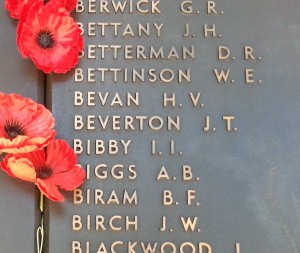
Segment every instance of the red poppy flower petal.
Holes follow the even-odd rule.
[[[45,146],[54,139],[56,133],[53,129],[54,125],[54,119],[50,111],[46,109],[43,105],[39,105],[29,98],[24,98],[16,94],[6,94],[0,93],[0,152],[13,153],[22,153],[29,152],[43,148]],[[7,129],[11,129],[18,134],[16,137],[11,137]]]
[[[39,2],[33,5],[28,11],[28,15],[26,17],[22,12],[17,32],[17,43],[20,52],[24,58],[30,57],[37,67],[47,73],[53,72],[58,73],[65,73],[75,66],[78,61],[78,54],[83,48],[83,40],[81,36],[81,30],[65,8],[60,4],[53,0],[44,5]],[[41,33],[45,34],[50,40],[47,45],[40,45],[37,38]],[[23,8],[27,9],[28,4]]]
[[[24,5],[27,3],[27,0],[5,0],[5,8],[9,13],[12,18],[19,19],[20,17],[20,15]]]
[[[55,67],[51,61],[49,61],[49,52],[47,52],[43,51],[38,48],[37,49],[35,52],[29,54],[29,56],[34,63],[38,69],[42,70],[44,73],[48,74],[53,71],[54,66]],[[41,51],[40,52],[40,53],[37,52]]]
[[[45,106],[38,104],[36,113],[29,124],[27,125],[26,130],[28,136],[37,136],[44,137],[49,135],[49,133],[54,126],[55,122],[55,121],[50,111],[44,107]]]
[[[52,168],[54,174],[64,172],[69,170],[75,166],[77,162],[77,160],[76,156],[74,152],[69,146],[67,142],[63,140],[56,140],[52,142],[47,146],[46,157],[46,164]]]
[[[74,41],[74,35],[77,36],[81,33],[77,24],[75,23],[73,18],[69,16],[68,16],[63,19],[62,20],[63,24],[62,22],[61,26],[57,27],[57,41],[60,43],[71,45],[77,45],[77,40]]]
[[[12,173],[11,174],[20,179],[31,182],[35,182],[36,177],[36,173],[34,167],[32,163],[29,159],[25,158],[21,158],[17,159],[13,156],[5,160],[4,163],[5,164],[4,168],[7,168],[3,170],[8,171],[8,167],[10,169],[8,174]]]
[[[5,138],[0,138],[0,152],[9,153],[26,153],[34,151],[41,149],[49,144],[54,138],[56,134],[57,133],[53,130],[52,130],[47,138],[36,137],[34,138],[30,138],[26,136],[22,136],[20,135],[15,138],[12,140]]]
[[[78,51],[71,47],[59,46],[57,46],[54,51],[50,56],[51,62],[52,62],[54,66],[53,68],[53,72],[58,73],[64,74],[65,73],[75,66],[78,62]]]
[[[25,149],[26,143],[28,139],[28,137],[24,136],[17,136],[15,139],[11,140],[7,138],[3,137],[0,138],[0,152],[9,153],[21,153],[26,150]],[[29,152],[33,150],[32,149],[28,147],[29,149],[28,153]]]
[[[44,6],[43,1],[33,0],[28,0],[28,3],[24,6],[20,16],[20,19],[17,28],[17,40],[18,49],[21,54],[24,58],[28,58],[30,51],[39,48],[36,42],[36,34],[39,30],[39,18],[38,14],[40,9]]]
[[[46,27],[48,27],[56,31],[62,24],[64,18],[69,16],[69,14],[65,8],[63,3],[60,1],[50,1],[45,5],[40,8],[38,14],[39,22],[39,26]]]
[[[54,174],[51,178],[51,182],[56,185],[65,190],[70,191],[74,190],[82,184],[83,184],[85,177],[85,173],[83,169],[79,166],[76,166],[65,172],[61,173]]]
[[[4,124],[10,122],[14,121],[19,123],[25,130],[27,136],[33,136],[31,137],[39,136],[47,139],[49,135],[52,135],[52,130],[50,129],[54,127],[54,119],[50,111],[45,108],[44,106],[36,104],[34,101],[28,98],[24,98],[19,95],[15,94],[6,95],[4,96],[0,93],[0,131],[0,138],[3,137],[8,138],[7,134],[4,130]],[[9,142],[13,147],[17,143],[21,142],[24,143],[24,138],[19,139]],[[40,132],[33,132],[30,126],[33,126],[41,130]]]
[[[66,8],[68,11],[72,11],[74,8],[75,10],[75,8],[77,4],[77,0],[66,0]]]
[[[65,71],[60,72],[59,69],[61,68],[61,64],[65,69],[64,65],[59,62],[60,59],[60,61],[66,60],[64,59],[61,58],[68,52],[64,52],[63,50],[63,54],[55,54],[53,49],[51,49],[51,53],[48,51],[43,51],[39,49],[37,49],[34,53],[30,53],[29,55],[32,60],[37,67],[37,68],[42,70],[45,73],[49,73],[57,69],[58,69],[57,73],[63,73],[67,72]],[[71,60],[67,58],[66,61]],[[37,52],[40,51],[40,53]]]
[[[34,50],[37,48],[36,43],[34,37],[34,31],[25,23],[23,23],[19,22],[18,28],[22,23],[22,32],[17,37],[17,39],[18,49],[23,58],[28,58],[32,50]]]
[[[30,20],[31,20],[35,19],[35,23],[37,23],[35,27],[36,27],[38,23],[38,19],[36,15],[35,16],[38,7],[39,8],[44,5],[42,0],[26,0],[28,1],[26,5],[24,5],[24,6],[21,13],[17,28],[17,37],[16,41],[17,41],[18,48],[21,54],[25,59],[26,57],[27,59],[28,55],[23,53],[20,47],[20,35],[23,30],[24,25],[26,25],[26,20],[30,15]],[[22,41],[24,38],[24,36],[22,36]],[[35,18],[36,16],[36,20]]]
[[[20,18],[20,22],[26,22],[26,19],[29,19],[31,24],[37,25],[39,24],[39,20],[38,15],[40,8],[44,6],[44,1],[42,0],[26,0],[28,1],[26,5],[24,5]],[[35,28],[34,26],[33,28]]]
[[[37,186],[44,195],[48,198],[54,201],[61,202],[65,201],[63,196],[58,190],[57,186],[56,186],[50,182],[52,181],[46,180],[37,179],[36,184]]]
[[[5,159],[9,159],[9,158],[13,157],[16,159],[28,159],[32,164],[34,168],[42,168],[45,163],[45,155],[44,150],[37,150],[37,151],[25,153],[15,154],[8,154],[5,158]]]
[[[15,138],[15,140],[14,145],[13,145],[11,140],[7,138],[3,137],[0,138],[0,152],[7,153],[12,153],[8,151],[11,149],[18,149],[18,146],[21,144],[23,144],[26,138],[26,136],[18,136],[20,137]],[[16,140],[17,138],[19,139],[17,140]]]
[[[7,121],[11,121],[12,119],[16,120],[25,124],[29,121],[31,121],[32,117],[36,114],[37,108],[37,103],[32,100],[33,99],[28,98],[24,98],[21,96],[17,94],[4,94],[2,93],[0,97],[1,101],[0,117],[0,121],[4,122],[5,123]]]
[[[9,176],[10,174],[10,176],[15,178],[15,176],[12,172],[8,166],[6,166],[6,164],[5,160],[2,162],[0,162],[0,166],[3,171],[5,171]],[[7,159],[9,155],[8,154],[5,158]]]
[[[3,123],[5,123],[0,121],[0,136],[6,136],[6,132],[5,132]]]

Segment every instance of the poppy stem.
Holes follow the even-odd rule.
[[[40,194],[40,210],[43,214],[44,208],[44,196],[41,192]]]
[[[41,212],[41,221],[40,225],[37,229],[36,233],[37,251],[37,253],[42,253],[43,249],[44,239],[44,223],[43,219],[44,219],[43,215],[44,207],[44,197],[42,193],[40,193],[40,199],[39,208]]]

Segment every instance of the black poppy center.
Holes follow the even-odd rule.
[[[42,30],[37,34],[36,39],[37,44],[43,49],[48,49],[53,48],[53,47],[55,43],[55,39],[54,41],[53,35],[50,30],[45,29],[43,30]]]
[[[48,0],[44,0],[43,3],[44,1],[44,5],[48,3],[50,1]]]
[[[37,178],[43,179],[47,179],[50,178],[53,173],[53,172],[52,168],[48,166],[43,166],[45,167],[42,167],[38,169],[37,168],[36,174]]]
[[[5,122],[4,127],[4,129],[8,136],[12,139],[16,138],[19,135],[26,135],[26,130],[23,125],[19,122],[15,120],[13,120]]]

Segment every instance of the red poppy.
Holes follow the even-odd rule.
[[[59,1],[59,2],[63,1],[64,6],[67,10],[68,11],[73,11],[71,10],[75,9],[77,2],[77,0],[56,0],[54,1]]]
[[[9,13],[12,18],[19,19],[23,8],[29,1],[27,0],[5,0],[5,7],[6,9]],[[39,2],[38,1],[45,3],[45,2],[54,1],[61,4],[65,7],[67,11],[71,11],[76,7],[77,1],[78,0],[51,0],[47,1],[41,0],[34,0],[30,2],[30,6],[31,5],[35,2]]]
[[[47,73],[53,72],[58,73],[65,73],[75,66],[78,61],[78,54],[83,50],[83,39],[81,35],[81,30],[65,8],[53,1],[51,1],[45,5],[41,2],[38,2],[28,7],[29,4],[26,5],[21,15],[17,30],[17,42],[20,53],[25,58],[30,57],[37,67]]]
[[[54,139],[56,133],[53,129],[54,125],[54,119],[50,111],[46,109],[43,105],[39,104],[28,98],[24,98],[16,94],[5,94],[0,92],[0,152],[11,153],[24,153],[33,151],[42,148]]]
[[[20,17],[20,15],[24,5],[29,1],[27,0],[5,0],[5,7],[6,9],[9,13],[12,18],[19,19]]]
[[[76,165],[77,161],[75,153],[64,140],[57,140],[52,142],[47,146],[46,151],[40,150],[24,154],[11,154],[7,155],[1,165],[2,169],[8,173],[11,176],[27,181],[34,182],[43,194],[51,200],[60,202],[64,201],[63,195],[59,192],[58,187],[65,190],[70,191],[78,187],[83,183],[85,176],[85,172],[80,166]]]

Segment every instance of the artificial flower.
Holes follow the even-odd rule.
[[[71,12],[74,8],[75,10],[75,8],[77,4],[77,0],[53,0],[56,1],[63,1],[63,3],[67,11]]]
[[[24,58],[31,58],[37,67],[47,73],[53,72],[58,73],[65,73],[75,66],[78,61],[78,56],[83,48],[83,39],[81,35],[81,30],[65,8],[53,1],[51,1],[44,5],[43,2],[38,2],[29,7],[23,7],[25,8],[22,12],[17,30],[17,42],[19,51]]]
[[[54,125],[54,119],[50,111],[40,104],[38,104],[29,98],[23,98],[22,96],[15,94],[5,94],[0,91],[0,153],[25,153],[40,149],[47,145],[54,139],[56,133],[53,129]]]
[[[47,0],[49,1],[41,0],[5,0],[5,7],[6,9],[9,13],[12,18],[19,19],[24,6],[28,3],[30,5],[31,5],[35,2],[37,2],[39,1],[44,3],[45,4],[49,2],[54,1],[58,3],[61,3],[66,9],[66,10],[70,12],[71,11],[76,7],[77,1],[78,0]]]
[[[5,171],[11,176],[30,182],[34,182],[43,194],[50,199],[54,201],[63,202],[65,197],[59,192],[58,187],[62,189],[70,191],[75,189],[83,183],[85,176],[85,172],[80,166],[76,165],[77,161],[75,153],[64,140],[55,140],[48,145],[45,152],[44,150],[40,150],[33,152],[22,154],[11,154],[7,155],[1,165],[2,169]]]
[[[5,8],[9,13],[12,18],[19,19],[20,17],[20,15],[24,5],[29,1],[27,0],[5,0]]]

